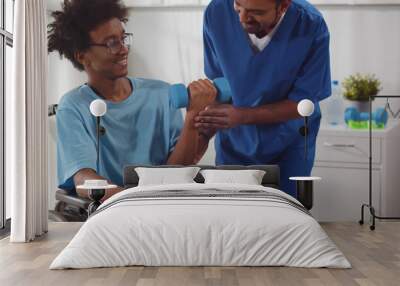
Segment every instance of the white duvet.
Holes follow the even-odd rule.
[[[98,213],[89,218],[72,240],[51,264],[50,269],[106,267],[126,266],[131,265],[160,266],[279,266],[349,268],[350,264],[316,221],[310,215],[291,205],[278,200],[265,200],[261,198],[209,197],[156,198],[118,201],[124,197],[141,192],[152,191],[187,190],[205,192],[209,189],[220,191],[261,190],[287,198],[294,202],[298,202],[289,196],[278,190],[261,186],[230,184],[177,184],[175,185],[136,187],[124,191],[112,197],[100,206]]]

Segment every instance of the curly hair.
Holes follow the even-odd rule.
[[[84,70],[84,66],[75,59],[75,52],[85,52],[90,46],[90,37],[89,32],[93,30],[100,25],[114,18],[118,19],[125,23],[128,19],[128,8],[118,0],[64,0],[61,11],[55,11],[50,14],[55,20],[48,25],[48,52],[57,51],[61,57],[65,57],[72,62],[75,68],[81,71]]]

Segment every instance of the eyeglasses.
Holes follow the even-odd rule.
[[[119,53],[124,45],[126,47],[129,49],[132,44],[133,40],[133,34],[131,33],[125,33],[122,39],[111,39],[104,43],[105,44],[91,43],[90,46],[96,46],[105,47],[107,48],[109,53],[114,55]]]

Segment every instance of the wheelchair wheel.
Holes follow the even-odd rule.
[[[67,205],[65,202],[59,201],[56,205],[55,207],[55,211],[61,213],[63,213]]]

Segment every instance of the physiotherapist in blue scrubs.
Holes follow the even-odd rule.
[[[76,185],[80,185],[89,179],[104,179],[120,187],[107,190],[103,200],[122,190],[123,182],[122,173],[124,165],[137,164],[159,165],[164,164],[195,164],[201,157],[207,148],[208,142],[194,126],[194,117],[208,105],[214,102],[217,91],[210,81],[200,80],[189,84],[191,99],[184,121],[180,111],[172,107],[168,98],[169,84],[157,80],[128,77],[128,56],[133,37],[125,29],[125,24],[129,10],[117,0],[71,0],[63,2],[62,10],[53,12],[54,21],[49,26],[48,52],[57,51],[72,62],[75,68],[86,73],[88,82],[66,93],[59,102],[57,113],[57,161],[59,187],[73,192]],[[101,137],[99,165],[97,169],[96,141],[96,119],[89,111],[90,102],[99,98],[106,102],[107,112],[102,118],[101,124],[105,127],[106,133]],[[86,190],[78,189],[78,196],[87,197]]]
[[[326,23],[318,10],[306,1],[300,0],[213,0],[206,9],[204,17],[204,40],[205,74],[211,79],[225,76],[232,89],[232,104],[210,105],[196,117],[196,127],[207,131],[208,134],[217,131],[215,142],[216,156],[216,164],[279,164],[281,172],[281,188],[294,197],[296,193],[295,184],[288,180],[290,176],[309,176],[314,163],[316,138],[318,133],[321,114],[318,102],[331,95],[330,61],[329,54],[329,33]],[[308,156],[304,159],[304,138],[299,131],[303,123],[297,111],[297,103],[304,99],[309,99],[315,103],[315,111],[309,120]]]

